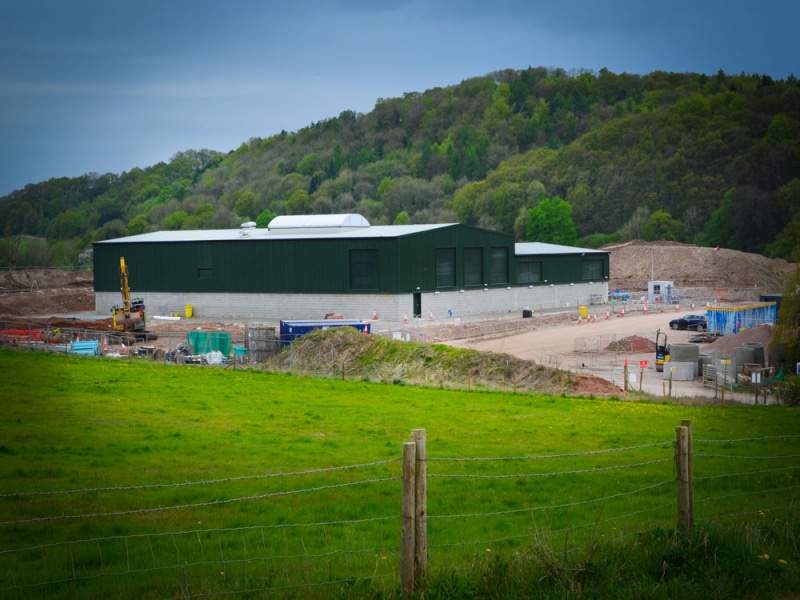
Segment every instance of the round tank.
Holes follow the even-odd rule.
[[[754,352],[754,360],[751,362],[757,363],[762,366],[765,366],[765,352],[763,343],[759,342],[748,342],[743,344],[743,346],[748,348],[752,348]]]
[[[742,371],[742,366],[747,363],[755,363],[755,350],[750,347],[743,346],[734,349],[734,363],[738,374]]]
[[[699,356],[699,348],[696,344],[684,343],[674,343],[670,345],[670,362],[685,363],[691,363],[694,365],[693,369],[695,378],[698,374]]]

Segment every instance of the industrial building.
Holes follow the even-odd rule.
[[[608,292],[609,258],[608,252],[539,243],[515,244],[511,235],[457,224],[372,226],[360,215],[277,216],[266,230],[246,222],[240,229],[155,232],[94,243],[94,288],[97,313],[110,312],[120,297],[120,256],[128,263],[131,294],[144,298],[150,315],[181,313],[190,306],[195,316],[265,319],[318,319],[328,315],[342,315],[349,318],[399,320],[418,318],[460,317],[501,311],[506,312],[603,302]]]

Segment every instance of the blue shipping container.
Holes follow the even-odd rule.
[[[353,327],[362,333],[370,334],[370,324],[361,320],[351,319],[327,319],[323,320],[280,320],[280,339],[282,343],[289,343],[302,336],[313,331],[327,329],[333,327],[349,326]]]
[[[775,325],[777,318],[777,310],[775,301],[768,303],[739,307],[725,308],[711,308],[707,310],[708,332],[718,334],[733,334],[742,329],[749,329],[766,324]]]

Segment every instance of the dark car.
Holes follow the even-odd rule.
[[[690,314],[680,318],[670,321],[669,325],[671,329],[678,330],[695,330],[699,332],[707,331],[707,320],[705,315]]]

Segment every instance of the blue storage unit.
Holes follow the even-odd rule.
[[[351,319],[325,319],[323,320],[280,320],[280,339],[282,343],[289,343],[302,336],[313,331],[327,329],[333,327],[337,327],[348,326],[353,327],[362,333],[370,334],[370,324],[361,320]]]
[[[736,333],[741,329],[748,329],[767,324],[774,325],[777,320],[777,306],[775,302],[770,302],[740,307],[724,308],[711,308],[707,309],[708,332],[719,334],[731,334]]]

